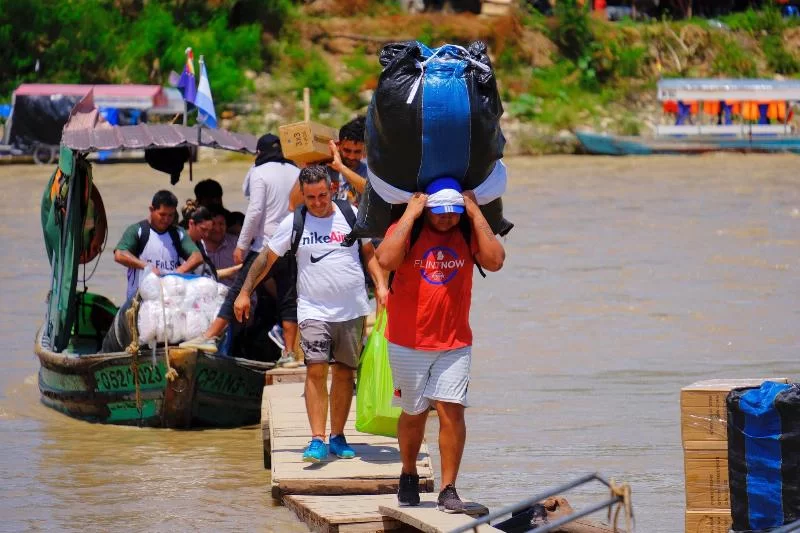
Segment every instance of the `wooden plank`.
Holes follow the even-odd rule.
[[[419,506],[411,507],[401,507],[396,501],[389,505],[379,505],[379,511],[384,515],[409,525],[425,533],[445,533],[458,527],[470,524],[475,520],[472,516],[465,514],[449,514],[436,509],[437,494],[421,494],[421,502]],[[468,507],[468,512],[472,511],[475,515],[488,513],[488,509],[481,505],[473,502],[465,502]],[[489,524],[477,526],[477,531],[484,533],[500,531]]]
[[[264,455],[264,468],[268,469],[272,467],[272,449],[270,445],[269,420],[269,395],[265,394],[261,394],[261,438],[263,446],[262,452]]]
[[[685,485],[686,491],[686,509],[691,510],[714,509],[726,509],[730,507],[730,500],[728,466],[728,450],[686,450],[684,458]]]
[[[287,494],[377,494],[396,493],[402,466],[397,439],[360,433],[355,430],[355,409],[357,398],[352,404],[349,420],[345,427],[345,434],[357,453],[357,458],[346,460],[330,456],[328,461],[320,463],[306,463],[302,461],[302,453],[310,439],[310,431],[303,396],[304,385],[299,383],[269,385],[264,388],[265,405],[268,411],[262,418],[269,420],[268,425],[272,479],[272,495],[278,499]],[[433,467],[425,443],[417,460],[421,491],[433,491]]]
[[[384,516],[378,512],[378,504],[385,503],[390,504],[396,501],[396,496],[392,495],[321,496],[296,495],[284,497],[283,503],[314,531],[322,533],[347,533],[389,531],[397,530],[406,527],[399,522]]]
[[[712,509],[710,510],[687,510],[685,513],[685,533],[728,533],[732,524],[731,511],[726,509]]]
[[[278,368],[267,371],[265,374],[266,385],[294,383],[304,383],[306,374],[306,367],[299,367],[294,369]]]

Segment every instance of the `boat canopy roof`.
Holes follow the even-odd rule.
[[[168,99],[162,87],[158,85],[114,84],[96,85],[64,84],[22,84],[14,91],[13,96],[45,96],[53,98],[68,96],[76,96],[81,97],[93,90],[96,106],[148,110],[155,107],[162,107],[168,105]]]
[[[167,124],[141,124],[130,126],[112,126],[104,122],[95,105],[91,90],[73,109],[62,132],[61,145],[72,150],[85,153],[106,150],[146,150],[156,148],[173,148],[193,146],[202,146],[252,154],[256,153],[257,138],[253,135],[230,132],[222,129],[216,129]]]
[[[740,79],[663,79],[658,82],[658,100],[663,101],[675,100],[686,101],[712,101],[716,100],[735,101],[800,101],[800,80]]]

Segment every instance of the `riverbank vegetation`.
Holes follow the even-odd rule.
[[[228,126],[258,132],[273,129],[280,123],[301,118],[302,110],[298,104],[303,86],[311,88],[315,119],[335,126],[366,108],[380,73],[377,53],[385,42],[415,38],[433,47],[446,42],[465,44],[478,38],[489,43],[506,109],[506,126],[514,151],[530,153],[559,147],[551,141],[580,125],[625,134],[645,133],[658,116],[654,87],[659,77],[794,77],[800,75],[800,26],[796,20],[783,18],[776,7],[745,11],[714,20],[698,19],[607,22],[596,18],[569,0],[559,1],[552,17],[519,6],[504,17],[483,17],[470,14],[408,14],[391,0],[323,0],[302,4],[287,0],[75,0],[66,4],[44,0],[6,0],[6,8],[0,14],[0,95],[8,96],[20,82],[106,83],[166,83],[170,70],[182,71],[186,46],[204,55],[218,112]]]

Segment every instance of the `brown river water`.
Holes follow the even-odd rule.
[[[639,533],[683,531],[683,473],[679,418],[679,388],[702,378],[798,376],[800,352],[800,159],[793,156],[716,156],[627,158],[563,157],[512,160],[505,215],[517,225],[506,241],[506,268],[483,279],[476,275],[472,311],[475,338],[467,442],[459,484],[461,495],[497,509],[593,471],[631,483]],[[43,317],[49,272],[41,236],[38,205],[51,169],[24,165],[0,165],[0,245],[5,260],[0,275],[0,335],[4,348],[0,361],[0,531],[307,531],[291,512],[272,503],[258,429],[178,431],[115,427],[78,422],[40,405],[36,377],[38,362],[32,351],[33,337]],[[144,217],[153,191],[168,186],[168,177],[142,164],[95,164],[95,178],[111,217],[109,245],[89,286],[120,304],[125,292],[125,270],[113,263],[111,251],[125,226]],[[241,182],[249,163],[209,160],[195,166],[194,178],[216,177],[224,186],[226,207],[244,210]],[[566,494],[574,507],[598,501],[606,495],[597,484]],[[193,194],[186,175],[174,190],[182,202]],[[435,443],[435,418],[429,426],[429,439]]]

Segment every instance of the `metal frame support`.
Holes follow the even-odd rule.
[[[448,533],[466,533],[472,531],[476,533],[478,526],[488,523],[493,520],[527,508],[546,499],[592,481],[599,481],[611,489],[612,484],[597,473],[585,475],[570,482],[525,500],[498,510],[482,517],[467,525],[452,530]],[[612,494],[610,498],[580,511],[561,518],[549,524],[535,528],[535,533],[545,533],[557,530],[560,526],[598,511],[618,503],[623,503],[624,499],[621,495]],[[792,529],[785,532],[796,531]]]

